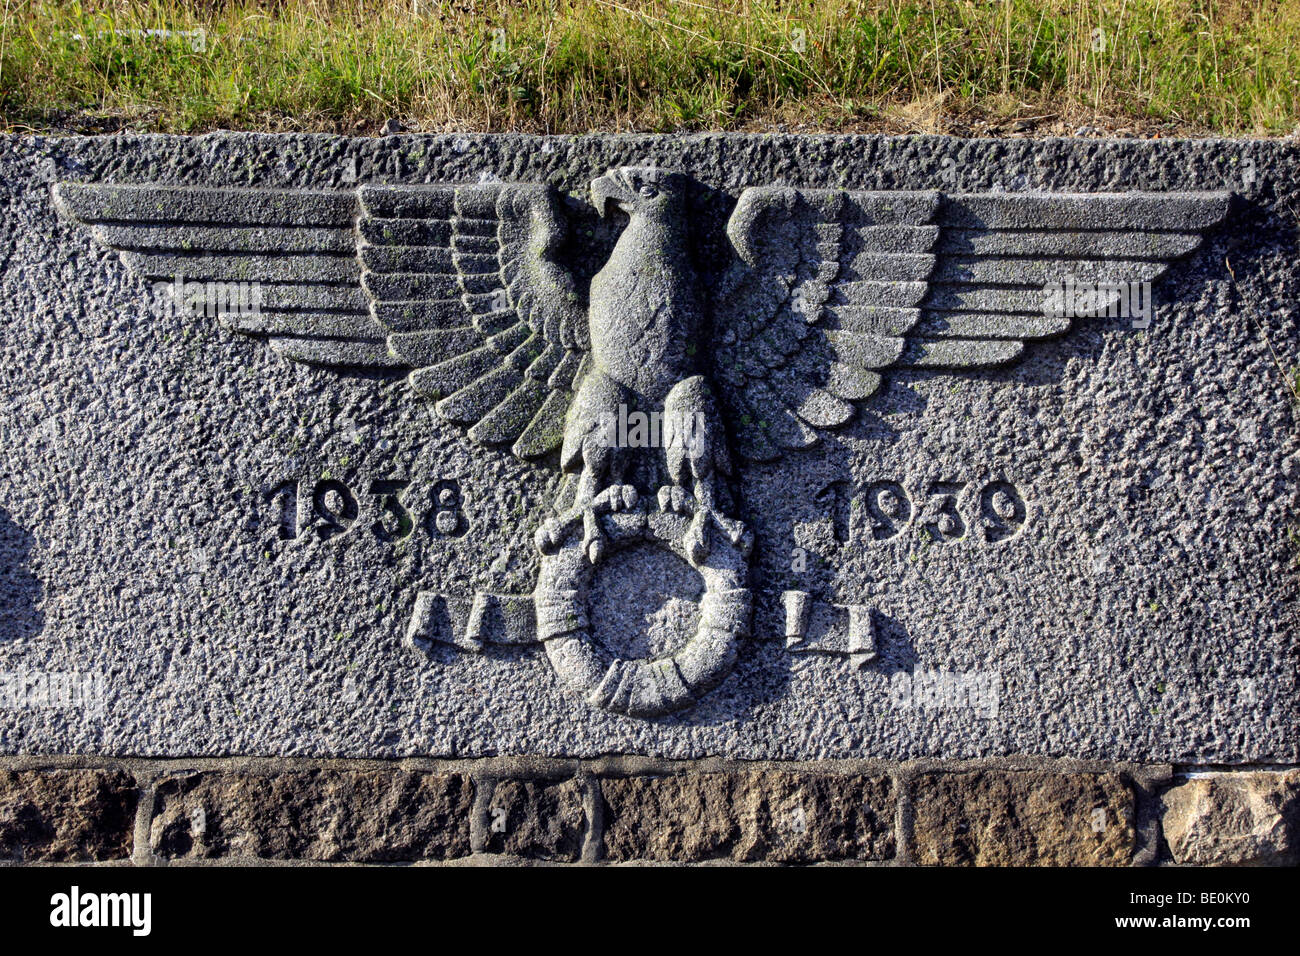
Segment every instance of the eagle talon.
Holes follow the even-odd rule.
[[[744,557],[748,558],[753,547],[753,533],[742,521],[727,517],[717,510],[688,497],[692,519],[683,541],[683,546],[691,562],[698,565],[706,561],[713,549],[712,532],[715,528],[723,533],[733,546],[737,548]],[[664,488],[660,490],[661,501],[666,497]]]
[[[658,490],[658,500],[661,511],[689,517],[695,514],[698,509],[695,499],[683,488],[677,485],[665,485]]]
[[[553,554],[558,551],[563,540],[568,536],[569,532],[578,519],[576,514],[571,513],[546,520],[535,534],[535,544],[539,552],[543,554]]]
[[[689,560],[695,566],[701,565],[708,557],[712,549],[712,545],[708,519],[709,513],[701,509],[695,515],[683,539],[683,545]]]
[[[599,521],[601,515],[634,510],[639,502],[639,495],[634,486],[625,484],[610,486],[583,505],[574,506],[564,513],[545,522],[536,532],[535,543],[541,554],[555,554],[580,520],[583,525],[583,536],[581,544],[583,552],[593,564],[597,563],[609,548]]]
[[[611,485],[599,494],[592,502],[592,508],[599,513],[615,513],[634,510],[639,502],[639,494],[634,486],[627,484],[622,485]]]
[[[753,532],[742,524],[739,536],[733,540],[743,557],[748,560],[752,551],[754,540]]]
[[[583,551],[592,565],[596,565],[606,552],[608,545],[600,525],[597,509],[593,507],[587,509],[583,512],[584,534],[582,545]]]
[[[711,516],[715,522],[726,534],[733,545],[739,546],[749,533],[743,522],[715,513]]]

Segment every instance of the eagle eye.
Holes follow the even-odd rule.
[[[651,198],[658,194],[654,186],[647,184],[641,186],[638,192],[642,197]]]

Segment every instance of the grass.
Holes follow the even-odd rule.
[[[393,118],[409,129],[568,132],[599,130],[753,129],[996,132],[1072,131],[1078,125],[1101,125],[1106,131],[1282,135],[1300,125],[1300,0],[749,0],[524,0],[515,3],[419,0],[130,0],[66,3],[0,0],[0,120],[11,131],[136,129],[188,133],[220,128],[375,132]],[[154,35],[150,30],[203,31],[203,38]]]

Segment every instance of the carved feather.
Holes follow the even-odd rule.
[[[484,184],[449,187],[364,186],[360,189],[363,283],[373,297],[373,317],[390,329],[389,347],[415,367],[410,380],[416,390],[437,399],[436,410],[445,418],[470,427],[469,438],[487,444],[511,444],[515,454],[528,459],[542,456],[559,447],[563,432],[554,427],[557,416],[561,424],[575,385],[574,373],[581,356],[568,329],[585,326],[586,315],[571,278],[553,259],[565,229],[551,193],[539,185]],[[439,217],[432,226],[419,226],[421,214]]]
[[[853,405],[878,392],[882,372],[890,368],[969,369],[1007,364],[1023,355],[1026,341],[1064,334],[1072,320],[1045,307],[1048,284],[1065,279],[1111,285],[1155,280],[1174,259],[1198,248],[1201,233],[1228,214],[1229,193],[1167,194],[979,194],[948,196],[933,192],[867,192],[764,186],[743,191],[727,229],[738,259],[714,303],[714,375],[727,402],[742,454],[762,460],[778,456],[782,447],[803,447],[804,433],[791,432],[784,410],[815,428],[834,428],[851,420]],[[1100,293],[1074,314],[1101,314],[1115,305],[1118,294]]]

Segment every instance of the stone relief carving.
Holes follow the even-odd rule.
[[[532,595],[419,596],[406,641],[420,650],[440,641],[474,653],[490,643],[542,645],[562,684],[595,706],[634,717],[653,717],[685,709],[728,677],[751,622],[750,532],[739,518],[731,484],[738,460],[769,461],[816,446],[823,432],[846,425],[893,368],[968,369],[1013,363],[1031,341],[1064,334],[1075,317],[1107,313],[1131,284],[1153,281],[1229,211],[1229,192],[1108,194],[877,192],[769,186],[744,189],[726,228],[733,258],[714,287],[703,287],[692,261],[686,175],[653,167],[621,167],[593,181],[589,198],[599,215],[627,217],[613,251],[585,289],[562,259],[568,229],[558,193],[538,184],[363,185],[352,192],[60,183],[54,188],[57,205],[146,279],[257,284],[260,309],[223,311],[221,320],[294,360],[325,366],[407,370],[411,388],[475,441],[561,470],[565,478],[551,515],[535,536],[541,570]],[[608,659],[591,636],[589,592],[596,568],[621,549],[646,544],[671,551],[698,571],[706,583],[696,634],[672,654],[637,660]],[[784,593],[789,649],[840,654],[862,667],[877,654],[869,606],[819,607],[808,593]]]

